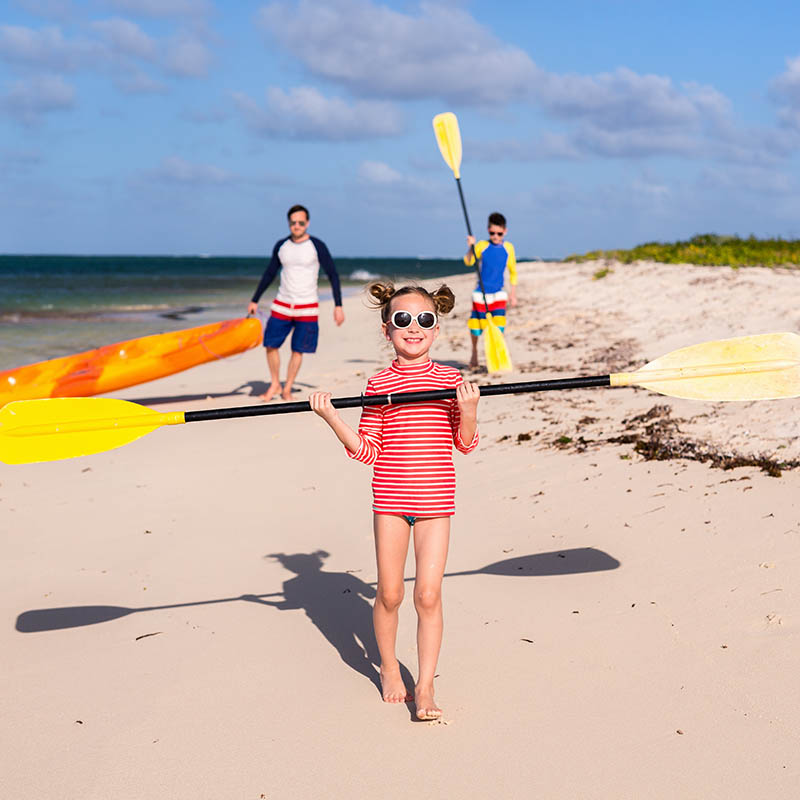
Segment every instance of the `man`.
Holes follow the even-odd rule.
[[[271,306],[271,314],[265,328],[264,343],[271,382],[261,399],[268,403],[279,391],[284,400],[291,400],[292,387],[300,367],[304,353],[315,353],[318,340],[318,273],[321,266],[331,282],[335,306],[333,317],[339,327],[344,321],[339,277],[327,246],[322,241],[308,234],[309,212],[303,205],[293,205],[287,213],[290,235],[278,241],[273,248],[271,261],[264,273],[248,307],[248,313],[255,313],[260,298],[280,270],[281,274],[277,295]],[[291,355],[287,369],[286,381],[281,391],[279,349],[291,331]]]

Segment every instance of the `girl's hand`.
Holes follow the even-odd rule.
[[[462,382],[456,389],[456,397],[462,420],[474,420],[477,416],[477,408],[480,397],[480,391],[478,385],[474,383]]]
[[[330,424],[338,418],[338,413],[331,403],[331,392],[314,392],[309,395],[309,403],[312,410]]]

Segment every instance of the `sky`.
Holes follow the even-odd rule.
[[[260,255],[286,232],[285,211],[296,202],[311,208],[311,232],[325,239],[335,256],[459,257],[465,248],[465,227],[452,174],[439,155],[430,120],[442,110],[457,113],[463,142],[462,183],[474,230],[483,232],[489,212],[500,211],[508,218],[509,236],[521,257],[551,257],[712,233],[800,238],[800,3],[748,0],[540,0],[399,2],[391,0],[84,0],[0,0],[0,253]]]

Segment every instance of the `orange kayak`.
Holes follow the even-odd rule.
[[[242,352],[259,344],[262,337],[260,321],[254,317],[225,321],[183,330],[142,337],[105,346],[78,354],[49,360],[0,372],[0,407],[11,401],[57,397],[78,397],[102,394],[156,379],[214,360]]]

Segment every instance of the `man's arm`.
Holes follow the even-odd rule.
[[[272,252],[272,256],[269,264],[265,270],[248,307],[248,313],[254,313],[257,308],[260,298],[276,276],[281,266],[281,263],[278,254],[279,247],[287,240],[283,239],[277,242],[274,247]]]
[[[342,299],[340,281],[334,262],[327,247],[323,241],[314,237],[310,237],[315,247],[320,265],[325,272],[331,284],[334,300],[334,320],[337,326],[341,325],[345,320],[342,304]]]

